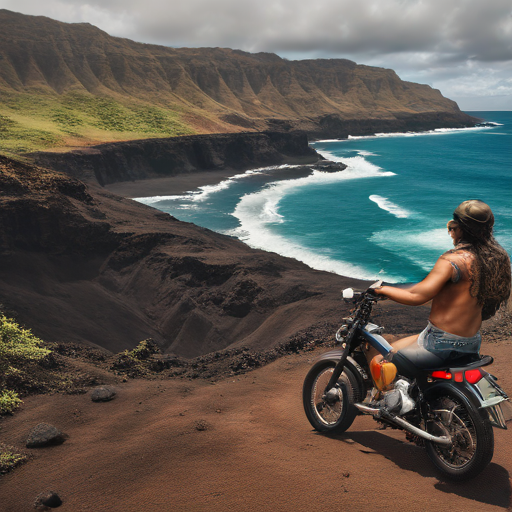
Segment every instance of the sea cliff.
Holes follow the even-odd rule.
[[[350,306],[339,301],[339,289],[348,286],[366,286],[363,282],[324,272],[316,271],[297,261],[264,251],[254,250],[239,241],[184,222],[149,207],[110,193],[92,180],[87,183],[57,171],[0,157],[0,303],[4,312],[11,314],[45,340],[92,344],[114,352],[135,347],[140,340],[151,338],[167,353],[189,358],[228,348],[245,346],[255,350],[266,350],[303,331],[319,325],[331,325],[329,333]],[[391,313],[388,325],[397,332],[416,332],[425,320],[421,314],[405,321],[400,307],[389,305],[384,309]]]
[[[208,133],[302,131],[310,137],[332,138],[386,131],[424,130],[433,128],[471,126],[477,120],[460,111],[456,103],[429,86],[403,81],[393,70],[362,65],[345,59],[322,59],[290,61],[271,53],[250,53],[228,48],[174,48],[145,44],[114,37],[89,24],[68,24],[40,16],[28,16],[0,9],[0,91],[3,97],[0,106],[0,149],[18,154],[43,149],[89,145],[103,142]]]
[[[188,136],[160,139],[151,139],[104,144],[63,153],[41,152],[30,155],[38,165],[49,167],[80,179],[96,180],[101,186],[124,181],[159,178],[204,171],[221,170],[239,172],[252,168],[284,164],[311,164],[323,158],[307,145],[309,144],[305,133],[266,133],[219,134]]]

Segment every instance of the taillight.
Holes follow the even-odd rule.
[[[465,377],[467,382],[471,384],[475,384],[480,381],[483,377],[484,373],[481,369],[477,368],[478,369],[474,369],[465,371]]]
[[[476,369],[468,370],[464,372],[458,371],[453,374],[449,372],[445,371],[436,371],[432,372],[432,377],[435,378],[449,380],[453,380],[460,383],[465,379],[469,384],[475,384],[481,380],[485,374],[485,372],[478,368]]]
[[[451,380],[452,378],[452,374],[448,372],[444,371],[435,371],[433,372],[432,373],[432,377],[437,378],[445,379],[447,380]]]

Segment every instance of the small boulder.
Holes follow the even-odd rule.
[[[93,389],[91,393],[91,400],[95,402],[104,402],[109,401],[115,398],[116,392],[114,388],[110,386],[101,386]]]
[[[210,425],[204,420],[200,420],[195,422],[195,429],[198,431],[205,431],[209,429],[210,427]]]
[[[50,492],[46,492],[39,494],[34,503],[34,507],[39,510],[48,510],[48,508],[56,508],[62,505],[62,501],[58,494],[53,491],[48,491]]]
[[[60,444],[64,441],[64,434],[51,424],[41,423],[32,429],[27,440],[26,445],[27,448],[31,448],[42,447],[51,445]]]

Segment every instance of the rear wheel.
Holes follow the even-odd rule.
[[[446,395],[435,399],[431,404],[431,420],[428,425],[429,432],[437,436],[449,436],[452,440],[452,446],[446,446],[426,441],[427,454],[437,468],[443,472],[448,478],[459,481],[467,480],[476,476],[488,465],[492,458],[494,449],[494,440],[492,427],[488,419],[481,416],[479,411],[463,398]]]
[[[336,365],[336,361],[320,361],[313,366],[306,376],[303,387],[303,404],[307,418],[315,430],[322,432],[331,432],[342,433],[350,427],[357,414],[357,410],[354,405],[358,398],[357,380],[347,367],[338,380],[337,385],[326,394],[325,389],[332,375]]]

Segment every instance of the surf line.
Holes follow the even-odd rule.
[[[370,195],[369,199],[377,204],[379,208],[383,209],[398,218],[408,218],[411,213],[392,202],[387,198],[377,195]]]

